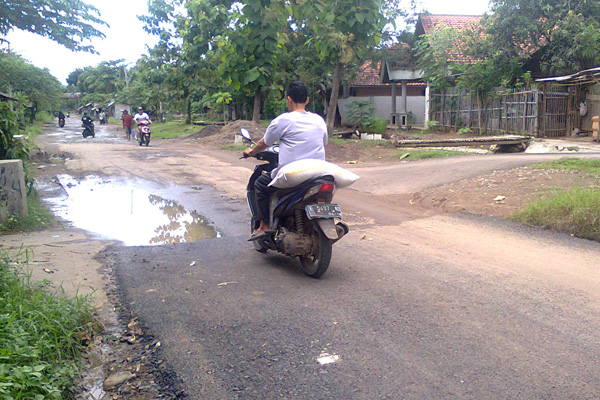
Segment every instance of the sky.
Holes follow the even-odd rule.
[[[147,53],[146,46],[154,47],[158,39],[143,32],[143,25],[135,16],[147,13],[147,0],[84,0],[95,7],[101,12],[100,18],[111,26],[98,28],[107,36],[103,39],[94,39],[91,43],[100,55],[95,55],[82,52],[73,52],[50,40],[34,34],[21,31],[12,31],[6,38],[10,43],[11,50],[18,53],[24,58],[39,68],[46,68],[64,85],[69,74],[79,68],[98,65],[102,61],[123,59],[132,65],[143,55]],[[442,0],[421,0],[422,8],[433,14],[453,14],[476,15],[482,14],[488,10],[488,0],[464,0],[460,1]]]

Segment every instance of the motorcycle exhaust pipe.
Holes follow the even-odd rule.
[[[335,227],[337,235],[338,235],[337,239],[333,239],[333,244],[339,240],[349,232],[349,228],[347,224],[343,222],[339,221],[339,222],[335,224]]]

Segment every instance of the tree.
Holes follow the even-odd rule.
[[[68,87],[76,88],[78,84],[79,76],[84,72],[84,68],[78,68],[70,73],[67,78],[66,80]]]
[[[423,78],[431,88],[438,90],[442,90],[452,85],[448,82],[448,76],[451,72],[451,64],[449,61],[448,50],[455,44],[455,39],[459,32],[449,27],[445,27],[434,30],[428,34],[422,36],[416,45],[417,55],[419,62],[419,66],[423,73]]]
[[[26,104],[30,102],[36,105],[33,109],[50,111],[60,106],[63,100],[62,95],[62,87],[59,81],[46,70],[38,68],[26,62],[22,57],[13,54],[0,52],[0,91],[15,96],[20,93],[25,96],[24,100]]]
[[[11,29],[18,29],[34,33],[50,39],[73,51],[82,51],[95,52],[93,46],[80,44],[84,40],[99,37],[104,38],[104,34],[95,28],[93,24],[109,26],[100,19],[98,9],[80,0],[4,0],[0,8],[0,36],[6,36]]]
[[[159,37],[159,43],[150,51],[150,55],[135,67],[138,79],[134,82],[132,91],[141,94],[142,90],[135,89],[142,81],[147,88],[146,92],[156,92],[155,100],[159,99],[159,109],[162,109],[162,100],[168,100],[177,108],[186,113],[186,123],[190,124],[194,105],[198,105],[206,93],[206,82],[215,82],[211,72],[217,68],[212,68],[207,61],[205,46],[196,46],[193,42],[203,42],[196,37],[203,37],[196,21],[184,14],[182,9],[188,14],[201,12],[208,2],[202,1],[164,0],[156,0],[149,3],[149,15],[137,17],[145,24],[144,30]],[[211,21],[218,26],[218,21]]]
[[[124,60],[115,60],[111,61],[104,61],[100,63],[95,67],[85,67],[82,72],[77,74],[75,70],[70,76],[77,75],[77,86],[79,91],[86,94],[85,101],[90,101],[99,102],[115,98],[118,93],[122,91],[125,86]]]
[[[194,53],[198,56],[212,61],[216,66],[216,76],[226,87],[222,87],[219,91],[230,89],[235,92],[245,92],[254,97],[253,120],[258,122],[260,116],[261,98],[264,92],[272,87],[273,77],[277,72],[280,55],[285,52],[285,35],[289,30],[286,2],[282,0],[247,0],[243,2],[236,2],[229,0],[196,0],[188,3],[188,11],[190,19],[185,26],[184,35],[184,49],[186,53]]]
[[[366,51],[378,45],[381,40],[384,27],[389,21],[389,16],[385,11],[385,3],[381,0],[364,0],[360,1],[350,0],[316,0],[309,2],[295,2],[292,8],[296,26],[306,30],[312,35],[306,42],[318,55],[321,61],[332,67],[331,95],[327,111],[327,125],[329,133],[333,132],[339,90],[344,67],[357,59]]]
[[[600,61],[600,57],[596,49],[600,46],[600,2],[584,0],[493,0],[490,5],[493,13],[483,20],[495,50],[506,59],[521,59],[524,63],[532,60],[539,65],[541,75],[570,73],[579,70],[597,66]]]

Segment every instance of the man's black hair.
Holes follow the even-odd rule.
[[[303,103],[307,101],[308,95],[308,90],[304,83],[300,81],[295,81],[288,84],[286,91],[286,96],[288,96],[296,103]]]

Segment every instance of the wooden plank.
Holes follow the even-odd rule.
[[[401,140],[393,141],[393,144],[397,147],[445,147],[468,146],[475,146],[490,145],[494,144],[499,145],[505,145],[520,144],[528,142],[530,138],[526,136],[521,136],[515,135],[513,136],[493,136],[469,138],[444,139],[436,140]]]

